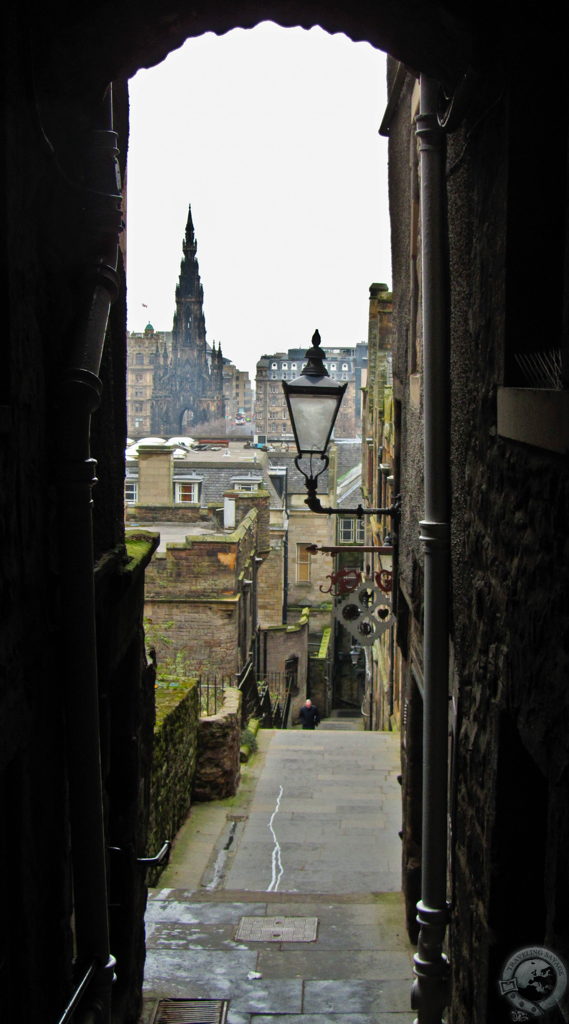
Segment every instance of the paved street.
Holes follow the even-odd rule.
[[[144,1024],[152,1024],[159,1000],[229,1000],[228,1024],[405,1024],[414,1020],[409,1001],[413,949],[406,940],[400,884],[400,838],[399,736],[335,727],[333,722],[316,730],[265,731],[259,734],[260,750],[246,772],[236,799],[195,806],[175,845],[170,864],[150,898],[147,913],[147,951]]]

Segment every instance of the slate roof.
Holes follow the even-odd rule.
[[[173,480],[177,482],[199,480],[201,484],[200,506],[205,507],[213,502],[220,508],[223,504],[224,491],[234,489],[237,482],[244,483],[250,482],[269,492],[271,508],[282,508],[282,502],[269,477],[267,460],[258,453],[248,451],[241,446],[224,449],[212,449],[201,451],[190,451],[182,457],[173,459]],[[127,466],[127,479],[134,480],[138,478],[138,461],[129,459]]]

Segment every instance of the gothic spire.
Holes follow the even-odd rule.
[[[183,246],[184,255],[190,253],[195,256],[197,250],[197,246],[191,210],[191,203],[188,209],[188,215]]]

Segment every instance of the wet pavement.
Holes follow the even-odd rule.
[[[259,751],[245,771],[237,798],[195,806],[174,844],[170,865],[162,875],[160,888],[150,892],[146,918],[147,940],[143,1024],[153,1024],[159,1000],[228,1000],[227,1024],[404,1024],[413,1020],[410,1002],[413,950],[406,937],[400,875],[401,792],[397,780],[399,769],[399,735],[391,733],[366,733],[355,727],[338,729],[323,722],[319,729],[259,732]]]

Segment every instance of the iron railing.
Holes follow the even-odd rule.
[[[261,679],[257,679],[252,663],[248,662],[244,669],[234,676],[194,672],[188,673],[197,677],[198,685],[200,713],[203,717],[216,714],[222,707],[225,689],[231,686],[237,686],[242,694],[242,721],[245,726],[251,717],[259,719],[265,727],[287,728],[291,699],[297,683],[296,672],[266,672]]]

